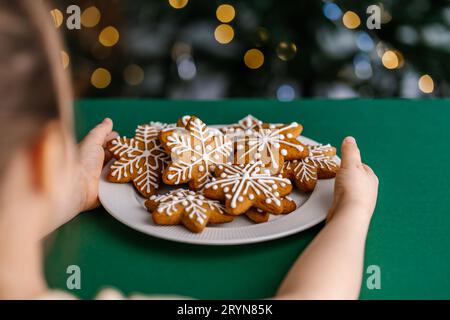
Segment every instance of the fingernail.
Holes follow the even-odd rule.
[[[107,119],[106,117],[103,121],[103,123],[110,123],[113,121],[111,119],[107,117]]]
[[[349,143],[356,144],[356,141],[354,137],[350,136],[349,136],[345,138],[344,141],[345,143]]]

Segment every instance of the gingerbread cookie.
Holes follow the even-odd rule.
[[[308,149],[300,142],[297,139],[303,128],[300,124],[294,122],[289,125],[284,125],[280,127],[276,125],[272,125],[273,128],[260,128],[247,135],[238,138],[234,144],[235,151],[234,162],[238,164],[246,164],[252,161],[261,161],[265,167],[269,168],[272,174],[276,174],[281,171],[284,161],[305,158],[308,154]]]
[[[263,124],[264,123],[251,115],[249,115],[244,118],[238,121],[238,123],[223,128],[220,130],[224,133],[232,135],[238,135],[251,134],[254,130],[258,130]]]
[[[230,222],[233,220],[233,217],[225,214],[223,205],[216,201],[205,198],[201,193],[183,189],[173,190],[166,194],[157,196],[153,195],[145,204],[148,209],[152,214],[152,218],[155,223],[159,225],[175,225],[182,224],[191,231],[197,233],[203,231],[207,224],[214,224]]]
[[[180,117],[177,122],[177,126],[180,127],[181,127],[185,128],[189,122],[191,118],[191,116],[190,115],[186,115],[181,117]]]
[[[335,162],[334,157],[336,154],[336,149],[329,145],[316,145],[314,146],[309,146],[309,156],[303,159],[290,161],[285,162],[281,173],[284,177],[294,181],[298,189],[303,192],[310,192],[314,189],[318,179],[326,179],[334,177],[339,169],[339,165]]]
[[[221,164],[217,166],[215,172],[215,178],[205,186],[204,192],[205,196],[212,199],[225,201],[226,212],[232,215],[238,215],[243,214],[253,206],[267,212],[275,213],[279,214],[283,212],[282,198],[292,191],[292,186],[290,180],[277,176],[271,175],[270,170],[263,167],[260,161],[244,165]]]
[[[163,182],[169,185],[178,185],[188,183],[191,190],[200,190],[210,181],[216,165],[227,162],[232,152],[232,143],[227,136],[223,135],[216,129],[209,129],[199,118],[192,116],[184,129],[179,128],[166,131],[161,131],[160,136],[161,142],[167,152],[171,154],[172,158],[170,162],[165,169],[163,175]]]
[[[111,165],[109,174],[107,178],[109,182],[124,183],[132,181],[137,190],[145,197],[155,194],[160,184],[162,171],[170,157],[161,146],[158,136],[160,128],[147,124],[138,126],[135,132],[135,137],[130,139],[123,137],[119,137],[109,142],[107,148],[117,160]]]
[[[256,223],[261,223],[266,222],[268,221],[270,217],[270,213],[264,211],[258,208],[250,208],[245,214],[249,219]],[[294,211],[297,207],[295,201],[291,199],[291,198],[287,196],[282,201],[283,210],[280,214],[288,214]]]

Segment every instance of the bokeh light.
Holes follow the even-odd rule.
[[[373,76],[373,72],[370,57],[365,53],[360,53],[355,56],[353,60],[354,70],[356,77],[362,80],[366,80]]]
[[[373,50],[375,46],[373,41],[371,37],[365,32],[363,31],[361,31],[356,34],[356,44],[357,46],[360,50],[368,52]]]
[[[297,47],[295,43],[283,41],[278,44],[276,51],[278,58],[284,61],[288,61],[294,58],[297,52]]]
[[[99,89],[103,89],[109,86],[111,82],[111,76],[110,72],[106,69],[102,68],[98,68],[92,73],[91,78],[91,83],[94,87]]]
[[[402,68],[404,64],[404,59],[403,55],[400,51],[396,50],[394,50],[394,52],[397,56],[398,60],[398,67],[396,68]]]
[[[115,45],[116,45],[120,38],[120,36],[119,32],[116,28],[112,26],[108,26],[101,31],[99,35],[99,41],[103,46],[107,47],[111,47]]]
[[[253,48],[247,51],[244,56],[244,62],[247,67],[251,69],[257,69],[261,67],[264,63],[264,54],[258,49]]]
[[[354,29],[360,26],[361,22],[360,18],[355,12],[351,11],[346,11],[342,18],[342,19],[344,26],[348,28],[349,29]]]
[[[193,60],[192,56],[188,55],[184,55],[178,59],[177,66],[178,76],[179,74],[180,79],[187,81],[192,80],[197,74],[197,68]]]
[[[63,16],[62,12],[58,9],[54,9],[50,11],[52,17],[54,22],[55,27],[58,28],[62,25],[63,21]]]
[[[134,86],[138,85],[142,83],[144,79],[144,73],[143,69],[139,66],[135,64],[131,64],[124,69],[124,78],[126,82],[130,85]]]
[[[173,46],[171,52],[171,56],[173,61],[177,61],[181,56],[188,55],[190,56],[192,53],[192,46],[184,42],[175,42]]]
[[[340,19],[342,15],[342,11],[339,7],[339,6],[334,3],[330,2],[328,2],[324,4],[323,8],[323,12],[325,16],[329,19],[334,21]]]
[[[426,74],[422,76],[421,76],[418,82],[418,86],[421,91],[425,93],[432,93],[434,90],[434,82],[431,76],[427,74]]]
[[[399,67],[399,60],[397,55],[394,51],[390,50],[389,50],[385,52],[384,53],[382,57],[382,65],[388,69],[395,69]]]
[[[287,84],[282,84],[277,90],[276,95],[278,100],[281,101],[285,102],[294,100],[296,96],[296,94],[295,90],[291,85]]]
[[[226,44],[230,43],[233,40],[234,36],[234,31],[232,27],[230,25],[226,24],[220,24],[215,30],[214,34],[216,41],[222,44]]]
[[[224,23],[228,23],[232,21],[235,17],[235,10],[233,6],[228,4],[223,4],[219,6],[216,11],[216,16],[219,21]]]
[[[188,0],[170,0],[168,1],[170,6],[176,9],[181,9],[185,7],[188,3]]]
[[[81,23],[84,27],[91,28],[96,26],[99,22],[101,18],[101,14],[98,8],[94,6],[93,6],[86,8],[83,12],[81,16]]]
[[[63,50],[61,52],[62,65],[64,69],[67,69],[70,63],[70,58],[67,52]]]

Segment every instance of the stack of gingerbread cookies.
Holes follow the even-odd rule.
[[[264,123],[250,115],[235,124],[219,129],[209,127],[196,116],[182,116],[175,125],[156,122],[138,126],[133,138],[119,137],[109,143],[107,147],[116,159],[110,168],[108,180],[117,183],[132,182],[140,194],[148,199],[145,204],[152,215],[154,223],[161,225],[171,225],[182,224],[193,232],[201,232],[209,224],[214,224],[231,222],[235,216],[244,215],[256,223],[267,222],[271,214],[276,215],[292,213],[296,208],[296,204],[289,196],[293,189],[293,185],[302,192],[309,192],[314,189],[318,179],[334,178],[339,166],[335,161],[336,149],[328,145],[304,145],[297,139],[303,130],[302,126],[295,122],[288,124],[274,124]],[[179,187],[163,194],[157,194],[162,184]]]

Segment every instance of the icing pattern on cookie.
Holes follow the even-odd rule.
[[[218,201],[207,199],[201,193],[183,189],[175,189],[166,194],[150,197],[150,200],[157,202],[158,206],[156,210],[159,213],[163,213],[170,216],[179,212],[178,206],[182,205],[190,220],[195,220],[200,224],[206,224],[208,217],[207,213],[208,209],[215,210],[220,214],[224,214],[224,206]]]
[[[229,134],[235,135],[246,134],[250,134],[252,131],[260,129],[263,123],[263,122],[251,115],[247,115],[246,117],[238,121],[238,123],[224,128],[223,127],[222,132]]]
[[[186,130],[182,129],[174,130],[167,138],[166,146],[171,150],[172,160],[165,172],[166,177],[177,185],[191,180],[195,180],[195,190],[201,190],[205,184],[210,181],[212,177],[211,173],[217,164],[224,163],[228,161],[232,151],[232,143],[226,136],[222,134],[216,129],[209,128],[198,118],[192,117],[188,125]]]
[[[328,145],[315,145],[309,147],[310,155],[306,158],[302,160],[296,160],[292,161],[293,169],[295,173],[296,178],[302,181],[307,181],[313,179],[318,176],[316,173],[318,169],[330,171],[336,170],[338,166],[333,157],[335,153],[335,149],[331,145],[327,144]]]
[[[165,152],[160,143],[158,137],[158,127],[149,125],[139,125],[136,130],[134,138],[130,139],[120,137],[111,141],[109,149],[116,157],[120,157],[111,166],[110,176],[118,181],[124,179],[128,181],[132,180],[136,187],[142,194],[146,196],[155,192],[159,187],[162,171],[164,167],[169,159],[169,155]]]
[[[283,178],[280,176],[272,176],[269,170],[262,167],[262,163],[258,161],[251,164],[243,165],[238,165],[224,164],[217,166],[221,172],[220,177],[219,177],[206,185],[205,188],[215,190],[221,188],[227,196],[230,196],[230,204],[231,208],[236,208],[238,202],[243,202],[245,197],[251,200],[254,200],[256,196],[264,196],[266,203],[274,203],[278,206],[281,206],[281,196],[277,190],[279,185],[284,186],[292,183],[287,179]]]
[[[285,177],[290,177],[295,180],[296,183],[300,190],[305,191],[313,191],[317,179],[328,178],[334,177],[339,167],[334,158],[336,152],[335,148],[329,145],[315,145],[313,146],[309,146],[309,156],[303,159],[299,160],[288,161],[283,164],[282,175]]]
[[[280,127],[274,125],[272,129],[266,129],[262,128],[245,137],[241,137],[236,140],[236,163],[245,163],[252,160],[257,161],[262,160],[263,164],[268,165],[273,173],[277,173],[279,172],[284,161],[284,157],[288,155],[288,149],[292,148],[299,152],[305,151],[304,145],[298,141],[294,135],[290,131],[298,127],[298,123],[294,122],[289,125]]]
[[[160,122],[156,122],[152,121],[148,124],[153,127],[158,131],[167,130],[168,130],[172,129],[176,127],[176,124],[173,123],[169,124]]]

